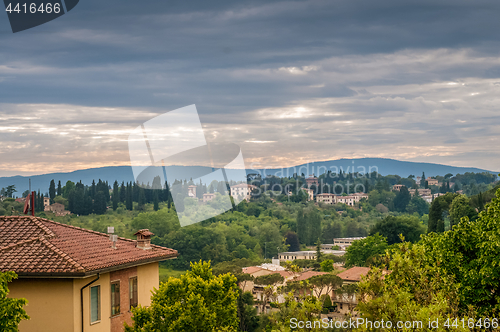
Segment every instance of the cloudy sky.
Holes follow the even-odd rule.
[[[296,1],[179,1],[82,0],[71,12],[47,24],[15,34],[11,32],[6,13],[0,15],[0,175],[35,174],[129,164],[127,137],[134,128],[156,116],[191,104],[196,104],[207,140],[211,142],[233,142],[241,146],[247,165],[258,162],[263,166],[290,166],[310,161],[345,158],[378,157],[500,170],[500,96],[500,2],[495,0],[342,1],[328,0]]]

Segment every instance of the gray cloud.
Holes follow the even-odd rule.
[[[70,13],[48,24],[17,34],[9,33],[5,18],[0,16],[0,64],[0,160],[0,170],[31,172],[34,159],[40,171],[68,170],[96,166],[126,164],[128,160],[126,141],[127,131],[158,114],[195,103],[202,119],[207,138],[213,141],[229,140],[241,145],[248,162],[260,162],[269,165],[292,165],[307,161],[345,157],[385,157],[408,160],[440,162],[497,169],[499,160],[491,151],[497,150],[500,121],[498,114],[500,79],[498,3],[494,1],[378,1],[249,1],[182,2],[113,0],[109,1],[84,0]]]

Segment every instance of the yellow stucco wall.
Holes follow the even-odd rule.
[[[159,287],[159,262],[142,265],[137,267],[138,293],[138,301],[141,306],[151,306],[151,298],[152,294],[151,291],[156,288],[157,290]]]
[[[27,321],[22,321],[19,326],[19,332],[34,332],[73,331],[74,317],[74,305],[72,293],[73,291],[73,279],[17,279],[9,283],[10,292],[9,297],[18,298],[26,298],[29,304],[24,308],[31,319]]]
[[[84,306],[83,304],[84,312],[84,332],[110,332],[110,321],[111,311],[110,296],[111,292],[110,287],[110,276],[109,272],[104,274],[101,274],[99,280],[84,289],[83,294]],[[80,292],[80,288],[96,278],[98,276],[92,276],[84,279],[74,279],[73,287],[74,317],[74,332],[81,332]],[[90,325],[90,287],[99,285],[101,289],[100,288],[101,320]]]
[[[9,284],[10,292],[9,297],[26,298],[29,302],[25,309],[31,319],[20,323],[19,332],[81,332],[81,321],[80,288],[96,278],[96,275],[85,278],[73,279],[56,278],[52,279],[17,279]],[[100,274],[100,279],[84,290],[83,294],[84,306],[84,332],[109,332],[111,328],[111,302],[110,273]],[[141,306],[151,306],[151,291],[159,286],[159,264],[155,262],[137,267],[138,291],[138,301]],[[90,325],[90,287],[100,285],[101,320]]]

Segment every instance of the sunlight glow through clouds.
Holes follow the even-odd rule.
[[[453,157],[457,166],[474,166],[495,169],[499,162],[489,155],[469,160],[455,156],[476,153],[479,145],[484,150],[497,151],[496,140],[492,139],[500,134],[500,120],[497,109],[500,104],[500,89],[499,78],[471,77],[470,70],[462,73],[460,69],[467,65],[481,72],[500,63],[491,57],[475,58],[466,52],[407,50],[385,55],[377,54],[336,57],[311,62],[303,66],[240,68],[216,71],[221,79],[230,81],[235,77],[246,82],[278,83],[290,89],[286,96],[274,102],[274,92],[270,93],[272,102],[265,106],[244,104],[256,96],[234,96],[235,100],[243,100],[239,113],[216,111],[200,115],[210,120],[203,123],[204,134],[210,141],[229,141],[241,144],[247,161],[259,161],[272,166],[284,165],[291,166],[308,161],[334,159],[343,157],[366,156],[413,160],[431,159],[435,162],[445,162]],[[25,163],[27,156],[34,156],[39,164],[57,171],[92,167],[96,165],[128,165],[126,141],[131,129],[160,114],[158,109],[136,109],[128,107],[88,106],[65,104],[0,104],[1,138],[3,142],[19,141],[24,152],[15,155],[17,164]],[[178,140],[190,127],[179,126],[179,130],[149,138],[153,141]],[[334,96],[328,93],[330,88],[339,84],[353,92]],[[48,151],[54,151],[50,158],[36,149],[35,144],[41,144]],[[290,75],[302,75],[299,80],[307,80],[298,87],[290,82],[297,79]],[[320,91],[320,94],[311,96],[296,94],[300,91]],[[59,154],[73,160],[70,164]],[[276,75],[277,71],[286,75]]]

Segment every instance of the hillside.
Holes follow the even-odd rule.
[[[454,174],[469,172],[486,172],[499,173],[483,169],[467,167],[458,167],[439,164],[410,162],[379,158],[362,158],[360,159],[345,159],[315,162],[281,169],[277,168],[269,169],[258,168],[246,170],[247,174],[257,173],[263,175],[291,176],[295,173],[308,175],[312,174],[319,175],[329,170],[333,172],[343,171],[347,173],[353,172],[376,171],[382,175],[394,174],[406,177],[411,174],[419,176],[424,172],[428,176],[444,175],[448,173]],[[54,173],[30,176],[22,176],[0,177],[0,188],[10,185],[15,185],[19,194],[29,188],[29,179],[31,179],[32,190],[40,189],[42,193],[48,191],[48,185],[52,179],[59,181],[64,185],[68,180],[75,182],[81,181],[88,186],[95,179],[101,179],[110,183],[116,180],[120,183],[124,181],[133,181],[133,174],[130,166],[113,166],[73,171],[68,173]],[[188,166],[168,166],[167,171],[173,179],[195,178],[212,172],[212,167]],[[229,179],[236,174],[238,170],[227,170]],[[211,181],[210,176],[206,178]]]

